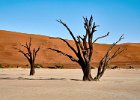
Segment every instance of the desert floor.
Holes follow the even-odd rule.
[[[36,75],[34,76],[29,76],[29,69],[15,68],[11,69],[0,69],[0,100],[140,100],[140,69],[117,69],[113,70],[109,69],[105,72],[105,74],[101,80],[101,81],[97,82],[93,81],[94,82],[85,82],[81,81],[82,77],[82,71],[79,69],[36,69]],[[93,69],[92,72],[95,76],[96,70],[97,69]]]

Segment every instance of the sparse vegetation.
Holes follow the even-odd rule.
[[[64,65],[62,64],[55,64],[57,65],[49,66],[47,67],[50,69],[63,69],[64,67]]]
[[[95,69],[97,67],[93,67],[92,65],[91,69]]]
[[[129,66],[129,69],[134,69],[134,67],[133,66]]]
[[[63,69],[64,67],[64,65],[60,64],[54,66],[58,69]]]
[[[43,68],[43,65],[39,64],[35,64],[35,66],[34,64],[35,68]]]
[[[10,68],[14,68],[14,65],[10,64],[9,64],[5,67]]]
[[[120,68],[118,66],[115,66],[111,67],[111,69],[115,69]]]
[[[3,66],[4,65],[0,64],[0,68],[3,68]]]

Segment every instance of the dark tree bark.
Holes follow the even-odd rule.
[[[126,49],[119,47],[115,52],[111,54],[112,51],[116,44],[122,40],[123,39],[123,35],[117,40],[119,41],[117,41],[111,45],[104,57],[103,57],[99,63],[97,74],[94,79],[95,81],[99,81],[99,80],[103,75],[109,64],[113,58],[114,58],[125,50],[126,50]]]
[[[110,34],[108,32],[106,35],[96,38],[93,42],[93,35],[96,30],[95,28],[98,26],[95,25],[95,21],[93,24],[93,19],[92,15],[88,21],[88,18],[83,17],[84,21],[84,27],[86,31],[86,33],[83,37],[79,36],[76,38],[68,26],[63,21],[59,20],[56,20],[60,23],[66,28],[72,37],[76,46],[76,48],[73,48],[68,41],[65,40],[61,38],[60,39],[66,43],[69,48],[73,51],[76,56],[76,58],[72,57],[72,56],[61,51],[56,49],[50,48],[49,49],[68,57],[71,60],[77,63],[81,66],[83,73],[83,81],[91,81],[95,79],[92,78],[91,71],[91,62],[93,51],[93,43],[94,43],[98,40],[102,38],[106,37]]]
[[[35,61],[37,54],[40,49],[40,48],[39,46],[36,50],[35,48],[31,49],[32,44],[32,40],[31,37],[29,42],[25,42],[27,43],[24,45],[20,43],[20,46],[24,48],[25,49],[27,50],[25,51],[19,48],[15,48],[17,51],[18,49],[18,52],[22,53],[27,59],[30,65],[30,75],[34,75],[35,73]]]

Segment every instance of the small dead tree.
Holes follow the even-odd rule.
[[[20,43],[19,43],[21,47],[23,47],[25,50],[23,50],[19,48],[14,48],[19,51],[18,52],[22,53],[26,57],[30,65],[30,75],[34,75],[35,74],[35,61],[38,51],[40,50],[40,47],[38,47],[37,49],[36,48],[33,48],[33,49],[30,48],[32,47],[32,38],[30,38],[29,42],[26,42],[26,44],[24,45]],[[26,50],[26,51],[25,51]]]
[[[111,45],[105,55],[101,60],[99,63],[97,74],[94,79],[95,81],[99,81],[99,80],[103,75],[109,64],[113,58],[114,58],[125,50],[124,48],[119,47],[116,51],[111,54],[112,51],[116,44],[122,40],[123,39],[123,35],[117,40],[119,41],[117,41]]]
[[[63,21],[59,20],[56,20],[60,23],[66,28],[72,37],[76,46],[76,48],[72,47],[70,43],[67,41],[61,38],[60,39],[66,43],[69,48],[73,51],[77,58],[75,58],[72,56],[59,50],[52,48],[48,48],[51,50],[61,54],[68,57],[71,61],[78,63],[81,67],[83,72],[83,81],[91,81],[95,79],[92,78],[91,71],[91,63],[93,51],[93,44],[98,40],[102,38],[104,38],[108,36],[109,35],[109,31],[106,35],[96,38],[93,42],[93,35],[96,30],[95,28],[98,26],[95,25],[95,21],[93,24],[93,18],[92,15],[88,21],[88,18],[83,17],[84,21],[84,27],[86,31],[86,33],[83,37],[79,36],[76,38],[73,33],[67,25],[67,23],[66,25]]]

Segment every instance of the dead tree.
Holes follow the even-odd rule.
[[[67,25],[67,23],[66,25],[63,21],[59,20],[56,20],[60,23],[66,28],[72,37],[76,46],[76,48],[72,47],[70,43],[67,41],[61,38],[60,39],[66,43],[69,48],[73,51],[76,56],[76,58],[75,58],[72,56],[59,50],[52,48],[48,48],[51,50],[64,55],[65,56],[66,56],[72,61],[77,63],[81,66],[83,73],[83,81],[90,81],[94,80],[91,74],[91,63],[93,51],[93,44],[98,40],[102,38],[104,38],[108,36],[109,35],[109,31],[106,35],[96,38],[93,42],[93,34],[95,33],[97,25],[95,25],[95,21],[93,24],[93,18],[92,15],[88,21],[88,18],[83,17],[84,21],[84,27],[86,31],[86,33],[83,37],[79,36],[76,38],[73,33]]]
[[[23,50],[19,48],[14,48],[19,51],[18,52],[22,53],[27,59],[30,65],[30,75],[34,75],[35,74],[35,60],[38,52],[40,50],[40,47],[39,47],[36,49],[36,48],[31,49],[32,46],[32,39],[30,38],[29,42],[26,42],[26,44],[24,45],[20,43],[20,46],[23,47],[25,50]],[[26,51],[25,51],[26,50]]]
[[[109,48],[107,52],[104,57],[103,57],[99,63],[97,74],[94,79],[95,81],[99,81],[99,80],[103,75],[109,64],[113,58],[114,58],[125,50],[126,50],[126,49],[119,47],[116,51],[112,53],[112,51],[116,44],[122,40],[123,38],[123,34],[119,39],[119,40],[112,44]]]

